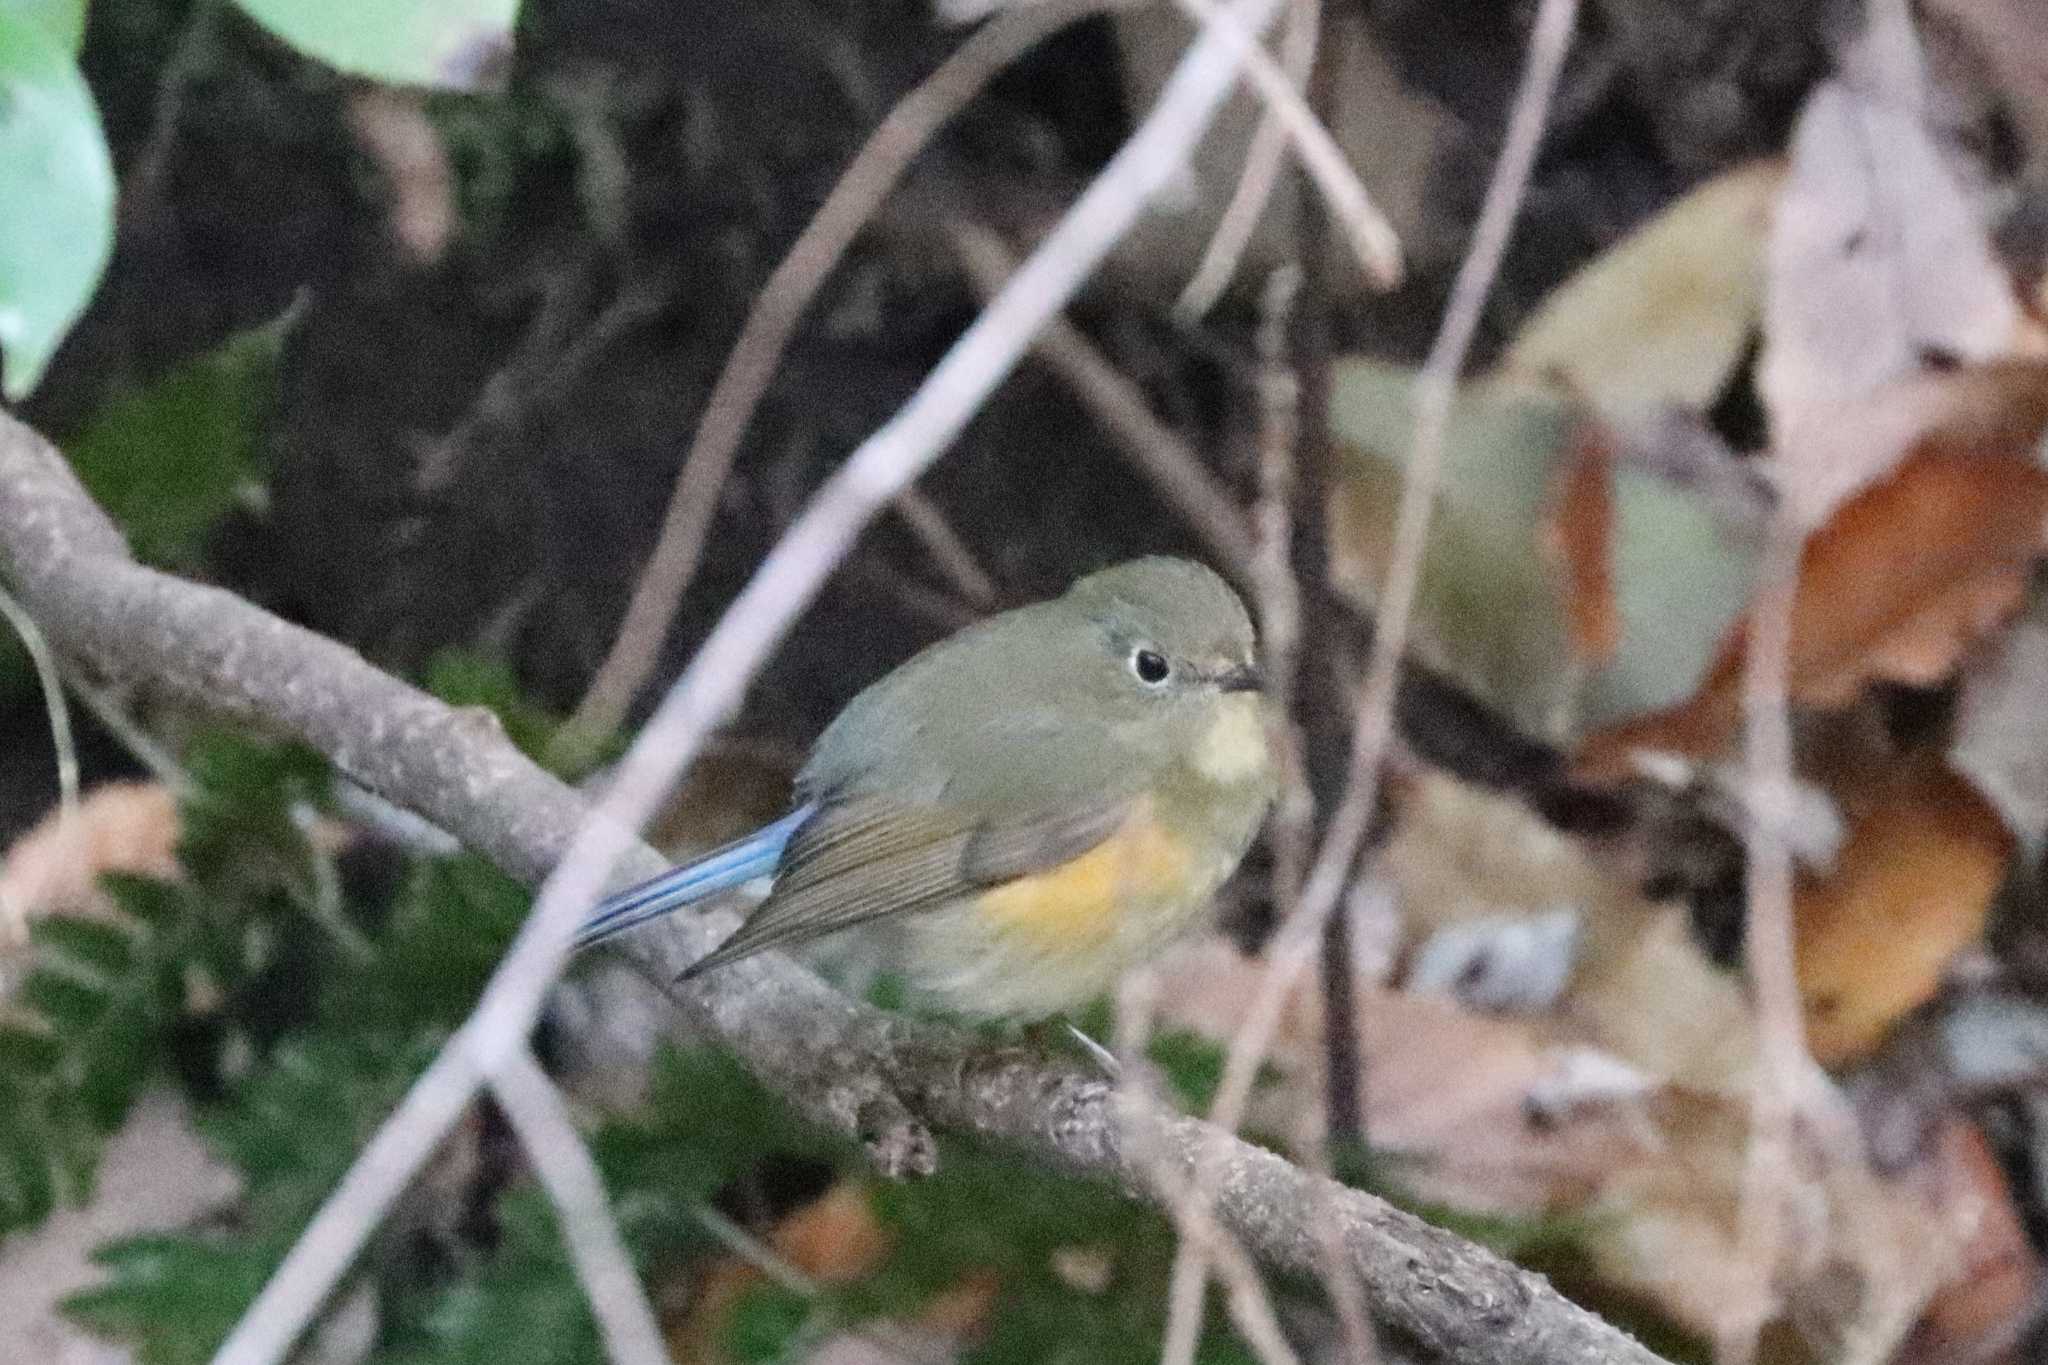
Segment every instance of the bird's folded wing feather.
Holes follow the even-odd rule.
[[[905,804],[865,795],[824,805],[791,839],[769,899],[722,945],[688,969],[691,976],[770,947],[790,947],[877,919],[937,908],[962,896],[1063,865],[1105,841],[1127,818],[1131,803],[1121,796],[1067,805],[1051,812],[969,819],[939,807]]]

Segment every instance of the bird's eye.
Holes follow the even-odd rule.
[[[1130,665],[1135,676],[1144,684],[1156,686],[1166,681],[1171,671],[1169,661],[1161,654],[1153,650],[1141,647],[1131,654]]]

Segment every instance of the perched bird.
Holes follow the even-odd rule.
[[[1149,556],[1082,577],[1062,597],[998,614],[922,651],[855,697],[821,736],[795,784],[796,809],[764,829],[604,902],[579,933],[581,947],[758,877],[773,876],[768,897],[730,938],[683,973],[691,977],[767,948],[788,948],[857,927],[890,934],[881,949],[919,1002],[965,1016],[1032,1021],[1071,1009],[1098,997],[1125,971],[1195,926],[1255,835],[1277,787],[1251,622],[1239,597],[1210,569],[1187,560]]]

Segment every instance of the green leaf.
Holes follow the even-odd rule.
[[[164,932],[191,913],[191,890],[182,884],[125,873],[103,873],[100,879],[101,886],[115,901],[125,914],[159,933]]]
[[[519,0],[352,0],[344,5],[333,0],[237,0],[244,12],[295,48],[342,71],[394,83],[460,90],[496,88],[509,68],[512,34]]]
[[[233,1231],[215,1230],[129,1239],[100,1249],[95,1256],[110,1273],[104,1285],[66,1300],[65,1311],[97,1332],[133,1341],[144,1365],[204,1365],[378,1123],[385,1117],[430,1058],[438,1039],[368,1031],[349,1037],[328,1036],[283,1044],[268,1067],[226,1106],[202,1119],[204,1135],[243,1173],[248,1187]],[[526,1359],[514,1350],[500,1360]]]
[[[429,692],[454,707],[482,707],[492,712],[503,726],[507,737],[529,757],[541,758],[561,723],[561,718],[527,698],[510,666],[503,659],[473,650],[451,647],[437,651],[428,661],[423,684]]]
[[[118,975],[128,970],[134,959],[134,937],[130,932],[107,923],[66,916],[51,916],[38,920],[32,930],[34,941],[40,946],[103,975]]]
[[[252,1254],[251,1244],[242,1240],[203,1241],[196,1237],[161,1235],[131,1239],[99,1250],[95,1257],[110,1274],[103,1286],[74,1296],[64,1303],[65,1312],[98,1334],[138,1341],[138,1358],[148,1365],[205,1365],[245,1304],[257,1293],[269,1271],[268,1258]]]
[[[57,1192],[53,1172],[55,1164],[43,1156],[43,1135],[34,1130],[32,1117],[0,1111],[0,1226],[17,1227],[32,1225],[48,1215],[55,1206]]]
[[[60,972],[41,969],[32,972],[21,988],[20,998],[60,1030],[84,1032],[90,1029],[105,1012],[107,994],[100,986]]]
[[[277,358],[295,313],[288,311],[280,320],[238,334],[206,354],[186,362],[145,387],[106,402],[68,449],[73,465],[86,487],[123,528],[139,557],[166,568],[192,568],[200,562],[208,535],[241,496],[262,481],[257,454],[260,432],[274,394]]]
[[[0,1025],[0,1074],[11,1073],[18,1076],[37,1079],[45,1077],[59,1065],[64,1054],[62,1044],[46,1030],[10,1025]]]
[[[468,1014],[523,921],[531,904],[531,890],[476,856],[421,861],[409,869],[394,901],[383,935],[377,942],[378,960],[368,971],[336,981],[330,1010],[341,1015],[367,1014],[393,1026],[452,1029]]]
[[[111,252],[116,182],[95,105],[66,45],[37,19],[10,6],[0,7],[0,351],[4,351],[0,395],[17,402],[35,387],[61,341],[88,304]]]
[[[1539,534],[1572,418],[1567,402],[1542,390],[1500,388],[1461,390],[1446,427],[1439,492],[1416,603],[1416,631],[1423,653],[1533,734],[1558,737],[1567,729],[1576,685],[1560,578]],[[1340,361],[1333,371],[1329,423],[1344,455],[1331,535],[1341,588],[1370,600],[1386,562],[1413,436],[1413,371],[1373,361]]]
[[[470,1275],[431,1296],[416,1328],[417,1346],[377,1356],[386,1365],[577,1365],[605,1358],[589,1307],[566,1253],[552,1210],[539,1190],[528,1188],[512,1192],[500,1205],[499,1244],[487,1262]]]
[[[811,1302],[793,1290],[766,1280],[750,1286],[731,1310],[726,1322],[723,1345],[727,1357],[740,1365],[764,1365],[788,1358],[811,1312]]]
[[[1686,193],[1580,269],[1547,296],[1523,326],[1500,362],[1500,369],[1565,388],[1611,418],[1672,406],[1695,411],[1707,410],[1727,383],[1762,324],[1766,245],[1785,170],[1776,162],[1749,162]]]
[[[1147,1050],[1149,1058],[1159,1066],[1185,1109],[1195,1113],[1207,1112],[1222,1078],[1225,1062],[1224,1048],[1191,1032],[1175,1030],[1155,1034]]]
[[[1580,716],[1587,726],[1602,725],[1679,703],[1696,689],[1750,598],[1761,545],[1736,534],[1703,498],[1645,470],[1624,467],[1615,470],[1614,501],[1616,523],[1611,563],[1622,643],[1615,657],[1588,679]]]
[[[847,1156],[847,1146],[805,1124],[781,1100],[761,1088],[736,1061],[721,1052],[665,1050],[657,1055],[644,1116],[607,1125],[592,1141],[593,1151],[612,1188],[635,1190],[650,1206],[671,1213],[708,1200],[769,1155],[828,1159]],[[688,1160],[677,1160],[678,1150],[688,1152]]]
[[[23,18],[39,27],[70,55],[76,57],[83,43],[87,0],[0,0],[0,16],[12,14]]]
[[[60,1195],[80,1198],[87,1192],[103,1136],[118,1127],[157,1059],[162,1030],[178,1008],[178,981],[161,970],[163,952],[174,951],[182,932],[174,917],[150,930],[72,919],[45,919],[34,925],[35,963],[14,997],[32,1019],[0,1028],[0,1234],[44,1217]]]

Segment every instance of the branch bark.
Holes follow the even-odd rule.
[[[1163,1154],[1185,1180],[1211,1143],[1217,1218],[1256,1255],[1275,1267],[1315,1275],[1321,1268],[1317,1220],[1334,1218],[1378,1320],[1445,1360],[1476,1365],[1545,1365],[1593,1361],[1655,1365],[1656,1355],[1552,1291],[1543,1280],[1371,1196],[1305,1173],[1280,1157],[1159,1107],[1136,1107],[1122,1124],[1108,1086],[1018,1053],[987,1053],[951,1029],[881,1013],[839,995],[794,965],[772,956],[735,965],[676,997],[687,1022],[733,1050],[760,1078],[814,1118],[869,1140],[885,1169],[914,1170],[929,1159],[927,1124],[982,1134],[1072,1172],[1111,1180],[1138,1198],[1159,1202],[1141,1154]],[[0,414],[0,564],[56,648],[111,675],[136,680],[172,697],[306,740],[355,780],[432,820],[515,875],[532,881],[550,869],[587,813],[583,799],[520,755],[486,716],[454,710],[372,667],[352,650],[281,620],[230,593],[140,567],[55,449],[13,418]],[[693,917],[677,917],[673,934],[641,936],[657,973],[708,947],[717,930]],[[622,880],[658,870],[660,856],[637,841],[618,869]]]

